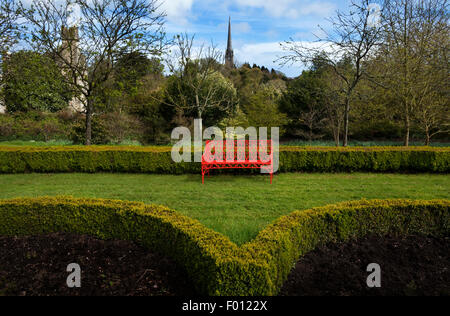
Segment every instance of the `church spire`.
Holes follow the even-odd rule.
[[[228,34],[228,39],[227,50],[232,50],[232,46],[231,29],[231,17],[229,17]]]
[[[225,65],[230,68],[233,68],[234,66],[234,54],[232,46],[231,29],[231,17],[229,18],[228,33],[228,37],[227,48],[225,56]]]

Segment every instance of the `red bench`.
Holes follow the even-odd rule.
[[[205,150],[202,157],[202,183],[204,183],[205,175],[209,175],[211,170],[218,169],[260,169],[265,171],[270,174],[270,182],[272,185],[273,177],[273,145],[272,140],[237,140],[231,141],[234,150],[227,150],[227,140],[222,140],[218,141],[214,140],[208,140],[206,144]]]

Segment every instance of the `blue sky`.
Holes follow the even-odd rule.
[[[213,41],[219,48],[224,50],[226,45],[228,16],[231,16],[232,22],[233,45],[236,60],[241,63],[247,62],[254,63],[279,70],[291,77],[298,76],[302,69],[301,65],[281,68],[275,61],[282,52],[280,48],[279,43],[292,37],[297,41],[315,41],[314,33],[320,35],[318,25],[328,28],[327,18],[333,15],[337,9],[345,10],[350,5],[350,0],[339,0],[335,1],[327,0],[165,0],[162,6],[167,15],[166,31],[170,35],[185,32],[196,35],[198,43],[209,43]]]
[[[290,77],[295,77],[301,74],[304,65],[296,65],[282,68],[276,60],[283,53],[279,43],[292,38],[296,41],[313,41],[317,39],[314,34],[320,35],[319,25],[327,29],[329,25],[327,18],[333,16],[336,10],[347,10],[352,0],[196,0],[158,0],[162,3],[160,9],[167,14],[165,27],[168,35],[171,36],[186,32],[190,35],[196,35],[196,45],[214,43],[220,50],[225,51],[227,38],[227,31],[228,17],[232,18],[232,29],[233,45],[236,61],[240,63],[248,62],[252,64],[256,64],[281,71]],[[62,2],[66,0],[43,0],[50,1]],[[21,0],[28,4],[33,0]]]

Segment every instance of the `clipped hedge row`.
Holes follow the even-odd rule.
[[[197,221],[162,206],[147,205],[139,203],[94,199],[78,199],[62,197],[46,198],[26,199],[0,200],[0,235],[11,236],[63,232],[87,234],[106,239],[113,239],[131,240],[171,257],[186,269],[188,276],[199,293],[210,295],[273,295],[277,294],[295,262],[303,255],[323,243],[341,241],[373,234],[383,235],[389,233],[404,235],[418,233],[439,236],[447,236],[450,232],[450,200],[422,201],[400,200],[379,200],[342,203],[305,211],[298,211],[281,218],[261,232],[254,240],[240,247],[233,243],[226,237],[205,227]]]
[[[171,158],[171,147],[124,147],[98,146],[86,147],[80,146],[58,147],[6,147],[0,147],[0,173],[19,173],[36,172],[40,173],[69,172],[84,172],[88,173],[99,172],[153,173],[166,174],[200,173],[201,167],[199,163],[174,163]],[[351,148],[315,147],[280,147],[280,172],[351,172],[355,171],[374,172],[417,172],[446,173],[450,172],[450,148],[412,147],[408,148],[398,147],[355,147]]]
[[[410,147],[366,147],[344,148],[303,148],[299,147],[291,148],[281,148],[280,155],[280,169],[285,172],[294,172],[298,171],[315,172],[351,172],[355,171],[372,172],[417,172],[446,173],[450,172],[450,148]]]

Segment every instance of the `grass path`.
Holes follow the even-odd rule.
[[[409,198],[414,199],[450,199],[450,175],[429,175],[367,174],[363,173],[349,174],[291,174],[278,174],[271,186],[267,176],[213,176],[206,180],[206,185],[201,186],[201,177],[197,175],[174,176],[170,175],[121,174],[38,174],[0,175],[0,198],[51,196],[58,195],[71,195],[75,197],[94,197],[137,201],[166,205],[184,214],[197,219],[207,226],[230,237],[232,241],[240,244],[254,238],[258,232],[275,219],[290,212],[342,201],[365,199]]]

